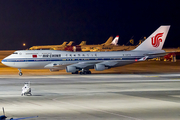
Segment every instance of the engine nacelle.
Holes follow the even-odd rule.
[[[71,72],[72,73],[77,71],[76,67],[72,66],[67,66],[66,68],[66,72]]]
[[[59,69],[48,69],[52,72],[60,71],[59,70]]]
[[[95,70],[97,71],[101,71],[105,70],[105,65],[101,64],[96,64],[94,67]]]

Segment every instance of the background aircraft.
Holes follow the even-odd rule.
[[[108,48],[111,48],[112,46],[116,46],[118,42],[119,38],[119,36],[116,36],[114,40],[113,39],[112,35],[110,38],[109,36],[109,38],[105,43],[97,45],[81,45],[71,46],[67,46],[65,49],[65,51],[75,51],[73,52],[80,51],[87,52],[88,51],[95,52],[96,51],[100,51],[100,49],[105,48],[103,49],[107,49],[103,51],[108,51]]]
[[[114,67],[130,64],[140,61],[145,61],[147,58],[150,59],[166,55],[166,53],[162,48],[169,30],[170,26],[161,26],[152,34],[141,44],[135,49],[131,51],[122,51],[100,52],[73,52],[67,51],[45,50],[22,50],[16,51],[12,54],[1,61],[4,64],[8,66],[18,68],[19,70],[19,75],[22,75],[21,69],[49,69],[52,71],[54,71],[62,69],[66,69],[66,72],[71,72],[69,73],[77,74],[80,70],[80,74],[91,74],[90,70],[88,69],[94,69],[98,71],[100,71]]]
[[[73,49],[73,48],[77,50],[78,52],[81,46],[88,46],[90,45],[86,45],[86,41],[82,41],[79,45],[73,46],[74,41],[70,41],[67,45],[67,42],[65,42],[61,45],[49,45],[35,46],[30,47],[29,50],[68,50],[69,52],[69,49]],[[104,43],[100,45],[107,45],[111,44],[113,37],[112,36]],[[85,47],[84,49],[86,49]]]
[[[119,39],[119,36],[115,36],[117,37],[110,43],[98,45],[80,45],[82,46],[78,45],[74,46],[69,46],[65,47],[65,51],[75,51],[73,52],[78,51],[82,51],[86,52],[89,51],[93,52],[102,51],[127,51],[135,49],[136,47],[142,43],[142,41],[141,39],[138,45],[119,45],[117,44]],[[132,38],[128,43],[134,44],[134,40]]]
[[[63,47],[67,46],[67,42],[66,41],[64,42],[60,45],[48,45],[34,46],[30,47],[29,50],[37,50],[44,49],[48,50],[54,47]],[[71,41],[71,43],[72,43],[72,42]]]

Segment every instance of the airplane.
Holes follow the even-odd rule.
[[[33,46],[28,49],[31,50],[62,50],[66,49],[66,45],[68,47],[73,45],[74,41],[71,41],[67,44],[66,40],[65,42],[62,43],[64,44],[58,45],[47,45]],[[112,36],[110,37],[109,38],[105,43],[101,44],[102,45],[106,45],[110,44],[113,38]],[[82,41],[79,45],[80,46],[86,46],[86,41]]]
[[[67,43],[66,41],[64,42],[60,45],[48,45],[34,46],[30,47],[29,50],[37,50],[44,49],[48,50],[54,47],[63,47],[67,46]],[[70,43],[70,42],[68,43],[69,45]],[[73,42],[71,42],[71,43],[72,43]]]
[[[170,25],[165,25],[167,26],[161,26],[154,32],[141,44],[136,48],[134,50],[128,51],[118,51],[96,52],[74,52],[68,51],[46,50],[19,50],[8,56],[1,61],[3,64],[11,67],[18,68],[20,77],[22,73],[21,69],[50,69],[50,71],[60,71],[58,70],[65,69],[67,73],[77,74],[91,74],[91,71],[88,69],[94,69],[97,71],[102,71],[106,69],[111,69],[109,68],[130,64],[141,61],[145,61],[146,59],[150,59],[166,55],[166,53],[162,48],[164,44],[167,35],[170,27]]]
[[[6,119],[7,117],[6,118],[4,108],[2,108],[3,110],[3,114],[4,115],[0,116],[0,120],[17,120],[26,119],[35,118],[39,116],[28,117],[20,118],[13,119],[15,118]]]
[[[90,51],[92,49],[97,47],[100,47],[100,46],[108,46],[108,45],[111,45],[112,42],[113,40],[113,37],[111,35],[105,43],[99,44],[98,45],[82,45],[80,47],[79,46],[75,46],[75,47],[78,47],[79,49],[82,49],[77,51],[84,51],[84,52]],[[71,52],[73,49],[72,48],[74,48],[74,46],[71,46],[71,48],[69,48]],[[71,50],[72,49],[72,50]]]
[[[101,51],[109,51],[109,49],[111,49],[119,44],[116,43],[118,43],[119,37],[118,35],[117,35],[110,44],[108,44],[101,46],[103,45],[99,46],[90,47],[90,51],[92,52]]]
[[[113,37],[111,35],[108,40],[104,43],[99,45],[79,45],[81,44],[74,46],[69,46],[65,47],[65,49],[63,50],[68,51],[74,51],[74,52],[78,51],[82,51],[86,52],[89,51],[93,52],[94,51],[98,51],[102,48],[107,48],[113,46],[117,46],[118,41],[119,37],[120,36],[116,36],[114,40],[113,41]]]

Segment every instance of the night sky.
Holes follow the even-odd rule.
[[[61,44],[65,41],[74,41],[77,45],[82,41],[87,41],[87,44],[100,44],[106,41],[110,36],[114,36],[119,35],[120,39],[119,40],[119,45],[125,44],[133,37],[136,43],[145,36],[147,37],[153,32],[161,25],[171,25],[169,33],[165,42],[164,47],[180,47],[180,41],[179,37],[180,33],[180,5],[178,0],[0,0],[0,50],[14,50],[25,49],[35,45],[52,45]],[[25,48],[21,45],[26,42],[27,46]]]

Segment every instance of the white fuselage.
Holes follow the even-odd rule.
[[[108,62],[113,65],[108,65],[114,67],[116,66],[123,65],[135,62],[137,61],[144,56],[150,52],[148,51],[126,51],[106,52],[72,52],[66,51],[46,50],[18,50],[20,51],[16,51],[12,54],[2,60],[2,63],[8,66],[21,69],[52,69],[57,67],[53,67],[57,65],[59,66],[58,69],[64,69],[63,65],[64,66],[65,66],[78,63],[91,63],[95,64],[97,63]],[[149,51],[152,53],[162,52],[162,50],[160,51],[153,51],[155,52]],[[113,61],[118,61],[118,63],[117,64],[113,64]],[[61,65],[62,67],[62,68],[60,67]],[[123,64],[120,63],[122,62]]]

